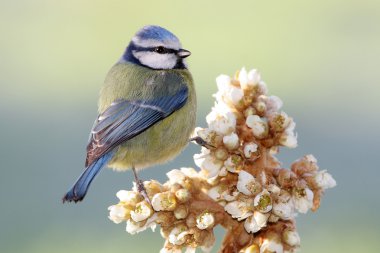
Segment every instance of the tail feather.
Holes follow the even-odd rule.
[[[112,151],[105,154],[99,158],[86,168],[85,170],[77,180],[75,184],[72,187],[65,195],[62,200],[64,204],[66,201],[70,202],[74,201],[75,203],[79,201],[83,200],[92,181],[103,167],[110,161],[113,156],[113,152]]]

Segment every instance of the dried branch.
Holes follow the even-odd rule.
[[[193,155],[200,172],[190,168],[169,171],[168,175],[169,180],[163,185],[154,180],[143,182],[153,206],[147,203],[135,188],[131,191],[118,191],[119,203],[109,207],[110,213],[109,218],[116,223],[127,221],[127,232],[134,234],[157,225],[161,226],[161,234],[166,240],[161,253],[180,252],[185,248],[187,253],[195,252],[197,247],[208,253],[215,241],[213,230],[217,225],[223,226],[227,231],[219,252],[227,253],[234,252],[293,252],[300,244],[300,239],[295,226],[296,213],[305,213],[310,209],[316,211],[320,204],[320,199],[325,189],[334,187],[336,183],[332,176],[325,171],[319,171],[316,159],[311,155],[306,155],[292,164],[290,169],[283,168],[275,156],[281,146],[292,148],[297,147],[297,137],[294,132],[295,123],[285,112],[281,111],[282,102],[277,96],[267,96],[267,89],[258,72],[252,69],[248,74],[244,68],[232,78],[223,74],[217,78],[218,92],[214,95],[216,102],[207,118],[208,128],[196,128],[195,133],[209,144],[207,148],[203,147],[200,154]]]

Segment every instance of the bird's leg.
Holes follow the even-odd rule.
[[[194,137],[189,139],[191,140],[188,141],[193,141],[197,143],[195,144],[197,144],[208,149],[215,148],[213,145],[207,143],[205,140],[198,136]]]
[[[151,206],[151,202],[149,198],[145,188],[142,180],[139,179],[135,168],[133,165],[132,170],[133,171],[136,184],[137,189],[138,191]]]

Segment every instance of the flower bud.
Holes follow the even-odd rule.
[[[205,212],[203,213],[197,217],[196,221],[197,225],[196,226],[200,229],[206,229],[212,227],[214,224],[215,219],[214,218],[213,214],[208,212]]]
[[[223,165],[223,161],[220,160],[213,156],[209,154],[197,154],[195,155],[194,156],[194,160],[196,164],[206,172],[207,172],[207,177],[210,178],[215,177],[217,174],[218,176],[219,171]]]
[[[271,213],[268,219],[268,222],[274,223],[279,221],[278,220],[280,219],[280,217],[272,213],[272,215]]]
[[[258,113],[264,113],[266,109],[266,104],[263,102],[257,102],[255,105],[255,109],[256,109]]]
[[[175,192],[175,195],[180,202],[184,203],[188,201],[190,199],[191,195],[189,191],[190,190],[184,189],[180,189]]]
[[[150,205],[145,201],[142,201],[136,205],[135,210],[131,211],[131,217],[135,222],[139,222],[145,220],[151,216],[153,212],[151,209]]]
[[[255,143],[252,142],[250,143],[245,144],[244,149],[244,154],[246,158],[251,158],[252,155],[257,151],[258,145]]]
[[[229,135],[227,135],[223,137],[223,142],[226,148],[230,150],[233,150],[239,147],[239,138],[237,134],[236,133],[232,133]]]
[[[218,148],[214,151],[214,154],[217,159],[222,161],[227,159],[228,157],[228,153],[226,149],[222,147]]]
[[[260,193],[254,198],[254,206],[256,209],[257,210],[263,213],[266,213],[272,210],[272,200],[270,195],[268,191],[266,190],[265,190]]]
[[[243,220],[252,215],[252,213],[249,208],[246,202],[238,201],[234,201],[230,202],[224,207],[225,211],[229,213],[233,218],[237,218],[239,220]]]
[[[127,222],[126,231],[131,234],[135,234],[145,230],[146,229],[150,227],[153,231],[156,226],[156,224],[155,222],[157,218],[157,216],[158,215],[154,214],[149,218],[141,222],[136,222],[132,219],[128,219]]]
[[[280,114],[276,114],[272,117],[271,117],[270,121],[271,129],[273,129],[273,131],[278,132],[284,131],[285,128],[289,125],[290,121],[290,120],[286,113],[282,112]]]
[[[231,78],[227,75],[220,75],[216,78],[216,82],[217,84],[218,90],[225,90],[230,84],[231,86]]]
[[[107,217],[115,223],[118,224],[125,220],[129,218],[128,215],[127,209],[120,205],[113,205],[109,207],[108,206],[109,213],[109,217]]]
[[[266,114],[268,116],[274,113],[275,113],[282,107],[283,103],[281,99],[279,97],[275,96],[270,96],[266,99],[265,103],[266,102],[267,111]]]
[[[248,76],[248,83],[251,87],[252,86],[259,84],[259,83],[261,79],[260,73],[255,69],[251,69],[253,70],[249,71]]]
[[[290,135],[286,133],[282,134],[279,140],[279,143],[283,146],[290,148],[294,148],[297,147],[297,137],[294,135]]]
[[[279,195],[281,191],[281,188],[274,184],[271,184],[267,186],[267,190],[272,194],[277,195]]]
[[[295,188],[293,191],[293,196],[295,207],[300,213],[307,213],[307,212],[313,205],[313,201],[314,195],[312,191],[308,188]]]
[[[237,173],[242,169],[243,163],[243,159],[238,155],[232,155],[224,162],[224,166],[226,167],[228,171],[233,173]]]
[[[261,186],[259,182],[249,173],[243,170],[239,172],[238,182],[237,183],[237,187],[238,191],[246,195],[254,195],[261,191]]]
[[[168,239],[169,242],[174,245],[182,245],[186,240],[186,236],[189,234],[188,229],[185,225],[179,224],[181,225],[177,225],[170,233]]]
[[[251,115],[247,117],[246,121],[246,125],[251,128],[253,133],[255,137],[259,138],[263,138],[267,136],[268,132],[268,127],[267,123],[258,116],[256,115]]]
[[[177,169],[173,169],[166,174],[169,179],[170,184],[174,185],[172,184],[178,183],[180,184],[185,180],[186,176],[185,177],[184,173]]]
[[[262,228],[266,226],[268,218],[269,218],[270,214],[264,214],[260,212],[255,211],[253,215],[247,218],[245,222],[244,223],[244,227],[248,233],[254,233],[258,232]]]
[[[116,196],[119,198],[120,202],[124,202],[130,205],[135,205],[142,200],[142,198],[140,194],[136,192],[132,191],[121,190],[116,193]]]
[[[315,177],[315,181],[319,187],[323,189],[324,190],[330,188],[332,188],[336,186],[336,182],[332,176],[325,170],[318,172]]]
[[[266,239],[264,239],[262,245],[261,243],[260,252],[264,253],[269,252],[283,253],[283,246],[281,242],[281,240],[277,234],[273,232],[268,232],[266,236]]]
[[[229,91],[227,92],[226,96],[231,103],[236,106],[238,106],[242,100],[244,93],[242,89],[234,87],[230,87]]]
[[[248,80],[248,75],[246,69],[243,67],[239,72],[238,78],[240,85],[242,89],[246,89],[247,88]]]
[[[207,115],[206,120],[209,126],[210,130],[214,131],[217,133],[221,135],[225,135],[229,134],[235,130],[236,124],[236,117],[234,113],[232,112],[227,112],[223,114],[221,114],[215,111],[212,111],[211,113]],[[217,109],[212,109],[215,110]]]
[[[188,209],[186,205],[182,205],[178,206],[174,211],[174,214],[177,220],[178,219],[183,219],[187,217],[188,213]]]
[[[288,220],[294,217],[295,214],[293,208],[292,202],[277,202],[279,203],[274,203],[272,212],[282,219],[284,220]]]
[[[153,196],[152,203],[152,207],[153,207],[155,211],[172,211],[176,208],[177,202],[176,204],[176,199],[173,193],[169,192],[165,192],[161,193],[158,193]]]
[[[299,246],[300,244],[300,239],[299,235],[296,231],[288,229],[286,229],[283,233],[283,238],[285,242],[286,243],[291,246]]]
[[[158,181],[154,180],[149,180],[151,181],[146,181],[144,182],[144,186],[149,197],[151,197],[155,195],[157,193],[161,192],[163,190],[162,186]]]
[[[257,86],[257,92],[260,94],[267,94],[268,90],[266,83],[263,81],[259,81],[258,85]]]

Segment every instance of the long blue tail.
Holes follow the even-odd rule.
[[[114,152],[110,151],[102,156],[85,169],[85,170],[77,180],[76,182],[72,187],[65,195],[62,200],[64,204],[66,201],[70,202],[74,201],[75,203],[83,200],[92,181],[96,176],[101,169],[110,161],[113,156]]]

